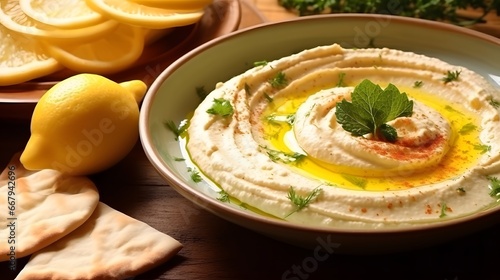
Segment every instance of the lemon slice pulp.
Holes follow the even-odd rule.
[[[27,35],[41,37],[48,40],[57,39],[72,39],[73,42],[81,42],[91,40],[111,31],[118,25],[118,22],[111,20],[107,20],[101,23],[82,28],[66,29],[57,28],[34,20],[26,15],[21,9],[19,0],[2,0],[0,3],[0,24],[11,30]]]
[[[64,28],[74,28],[90,26],[106,20],[106,18],[88,7],[84,0],[19,0],[21,10],[28,16],[39,22],[49,25]]]
[[[48,75],[62,68],[61,64],[54,59],[45,54],[40,44],[30,38],[14,32],[0,25],[0,53],[2,54],[0,57],[0,86],[12,85],[28,81],[32,79]]]

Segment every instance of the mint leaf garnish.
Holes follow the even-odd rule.
[[[413,101],[410,101],[405,93],[400,93],[399,89],[391,83],[384,89],[368,80],[364,80],[358,85],[357,85],[351,95],[352,103],[344,99],[337,104],[336,117],[339,124],[347,131],[356,136],[361,136],[372,132],[375,139],[393,142],[397,140],[397,133],[395,129],[386,123],[397,118],[411,116],[413,112]]]

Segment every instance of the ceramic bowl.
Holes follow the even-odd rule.
[[[182,156],[179,142],[165,126],[165,122],[181,123],[196,108],[200,101],[195,88],[213,89],[217,82],[224,81],[247,70],[256,61],[270,61],[305,49],[327,44],[338,43],[345,47],[363,48],[373,44],[377,47],[386,47],[410,51],[438,58],[455,65],[462,65],[475,71],[500,88],[500,79],[498,69],[500,62],[500,39],[464,28],[436,22],[391,16],[344,14],[305,17],[283,22],[262,24],[223,36],[202,45],[191,51],[165,69],[151,86],[142,104],[140,120],[140,136],[146,154],[152,164],[171,186],[190,201],[217,215],[234,223],[290,244],[310,248],[322,246],[338,253],[358,254],[385,253],[411,249],[431,245],[478,231],[496,222],[500,216],[500,206],[462,218],[414,227],[382,230],[366,229],[342,229],[307,226],[267,217],[218,200],[219,194],[208,184],[192,182],[184,162],[175,161]]]

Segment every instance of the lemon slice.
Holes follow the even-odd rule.
[[[190,10],[199,10],[204,8],[213,2],[213,0],[128,0],[131,2],[137,3],[142,5],[161,8],[169,9]]]
[[[42,45],[49,55],[53,57],[67,68],[79,72],[87,72],[99,74],[109,74],[118,72],[125,69],[134,63],[142,54],[144,47],[144,30],[141,28],[123,24],[119,24],[121,25],[112,33],[97,40],[81,44],[77,43],[73,44],[56,44],[42,41]]]
[[[87,27],[71,29],[66,29],[58,28],[38,22],[27,16],[22,10],[19,3],[19,0],[2,0],[0,3],[0,23],[9,29],[20,33],[33,36],[42,37],[49,40],[54,39],[72,39],[73,42],[77,41],[81,42],[90,40],[101,36],[117,27],[118,22],[111,20],[107,20],[101,23]]]
[[[53,26],[64,28],[74,28],[90,26],[102,22],[106,20],[106,18],[88,7],[84,0],[19,0],[19,3],[22,10],[26,15],[42,23]]]
[[[154,29],[162,29],[193,24],[199,20],[203,14],[204,10],[192,11],[182,13],[176,10],[165,9],[147,6],[124,0],[86,0],[86,3],[92,8],[98,12],[106,15],[111,18],[124,23],[137,26]]]
[[[0,25],[0,55],[0,86],[12,85],[17,84],[50,74],[62,68],[62,66],[54,59],[45,54],[41,46],[35,41],[27,37],[16,33]]]

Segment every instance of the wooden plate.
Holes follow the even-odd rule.
[[[238,29],[241,17],[240,1],[228,0],[214,0],[212,4],[207,7],[203,16],[197,24],[176,28],[146,48],[139,60],[130,68],[124,71],[107,76],[118,82],[134,79],[141,79],[149,86],[163,70],[174,61],[193,48],[210,40]],[[7,119],[25,119],[30,116],[35,105],[42,95],[57,82],[76,73],[68,69],[64,69],[51,75],[17,85],[0,87],[0,118]]]

